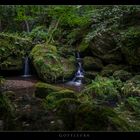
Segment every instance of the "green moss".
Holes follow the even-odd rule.
[[[132,74],[124,70],[118,70],[120,71],[116,71],[113,73],[113,77],[117,78],[115,79],[121,79],[119,80],[125,81],[131,78],[132,78]]]
[[[68,60],[60,56],[58,52],[57,51],[56,47],[48,44],[39,44],[34,47],[30,55],[31,55],[33,62],[33,63],[38,74],[41,79],[49,83],[54,83],[58,81],[61,81],[61,83],[64,79],[71,78],[74,73],[75,69],[75,66],[73,60],[70,59]]]
[[[36,97],[44,98],[49,94],[53,92],[57,92],[63,90],[63,88],[56,86],[41,82],[39,82],[34,86],[36,87],[35,94]]]
[[[121,33],[122,34],[121,41],[121,50],[128,64],[133,65],[140,65],[140,58],[139,60],[140,52],[140,48],[139,46],[140,42],[139,37],[140,39],[140,26],[132,26],[134,27],[130,27]]]
[[[83,105],[80,105],[77,111],[75,122],[76,122],[76,130],[85,131],[118,131],[128,131],[129,129],[129,124],[124,120],[118,116],[116,112],[112,109],[108,107],[95,105],[85,104],[81,104]]]
[[[84,70],[101,70],[103,67],[102,61],[100,59],[93,57],[87,56],[83,58],[83,66]]]
[[[66,89],[65,90],[57,91],[59,92],[54,92],[50,94],[44,99],[44,103],[43,103],[45,107],[45,108],[49,109],[53,109],[58,106],[56,106],[56,105],[58,101],[64,98],[71,98],[76,99],[77,98],[74,91],[73,91]]]

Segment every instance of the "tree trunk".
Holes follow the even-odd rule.
[[[25,20],[26,30],[28,34],[30,31],[30,29],[29,24],[27,20]]]

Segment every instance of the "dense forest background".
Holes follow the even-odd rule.
[[[130,6],[116,5],[105,6],[97,5],[77,5],[73,6],[69,5],[13,5],[1,5],[0,8],[0,93],[0,130],[7,130],[73,130],[113,131],[140,131],[140,45],[140,6],[128,5]],[[30,64],[31,74],[38,78],[38,82],[34,85],[35,89],[32,91],[28,90],[27,94],[33,92],[33,100],[33,105],[37,105],[35,101],[39,102],[39,111],[34,110],[32,114],[27,111],[29,106],[26,106],[25,113],[21,108],[21,112],[17,112],[14,102],[19,103],[14,97],[18,91],[5,86],[6,81],[8,81],[7,77],[12,76],[17,76],[22,75],[24,62],[23,61],[27,55],[30,60]],[[59,84],[65,83],[71,80],[74,76],[77,70],[77,64],[76,55],[77,51],[82,59],[82,66],[84,70],[84,78],[83,83],[84,87],[79,91],[60,86]],[[23,95],[26,92],[22,91]],[[21,122],[24,123],[22,127]]]

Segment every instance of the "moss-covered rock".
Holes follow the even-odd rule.
[[[56,111],[56,113],[58,117],[62,120],[63,120],[65,126],[65,130],[74,130],[75,126],[75,115],[77,111],[78,106],[79,108],[80,102],[75,99],[69,98],[65,98],[60,100],[56,103],[57,108],[56,106],[57,113]]]
[[[140,58],[139,60],[140,52],[140,45],[139,47],[140,41],[140,26],[132,26],[134,27],[130,27],[121,33],[122,37],[121,38],[121,51],[123,54],[125,58],[127,63],[131,65],[134,65],[139,66],[140,64]]]
[[[132,79],[132,74],[131,73],[124,70],[117,70],[119,71],[115,71],[113,74],[113,77],[117,79],[119,79],[124,82],[125,81],[130,79],[131,77]]]
[[[137,75],[127,81],[126,82],[122,88],[122,93],[126,96],[140,96],[140,75]]]
[[[125,71],[126,67],[127,66],[121,65],[110,64],[106,66],[102,69],[102,70],[100,74],[103,76],[108,76],[106,77],[111,76],[112,76],[115,71],[124,69]]]
[[[44,104],[45,108],[53,110],[52,109],[58,108],[57,107],[57,102],[62,99],[67,98],[77,99],[77,95],[76,97],[75,92],[67,89],[59,91],[58,92],[54,92],[50,94],[47,96],[46,97],[44,100]]]
[[[71,56],[67,61],[67,59],[60,56],[58,51],[56,47],[48,44],[37,44],[33,49],[31,53],[32,60],[39,77],[43,80],[49,83],[60,81],[61,82],[67,79],[71,78],[76,70],[74,59]]]
[[[105,32],[100,34],[99,34],[96,36],[95,36],[90,45],[90,48],[93,55],[98,57],[99,58],[104,62],[108,64],[117,64],[121,62],[122,60],[122,54],[120,53],[120,49],[117,45],[116,41],[114,37],[116,36],[114,34],[116,33],[109,32]]]
[[[91,70],[89,71],[94,70],[101,70],[103,67],[102,61],[100,59],[93,57],[87,56],[83,58],[83,66],[84,70]]]
[[[108,107],[96,105],[87,104],[84,104],[80,105],[77,111],[77,112],[75,120],[75,124],[76,130],[85,131],[128,131],[130,130],[130,126],[129,125],[124,119],[120,118],[114,110]]]
[[[53,92],[57,92],[65,89],[57,86],[56,86],[41,82],[37,82],[39,83],[36,83],[35,88],[36,86],[35,95],[37,97],[44,98],[49,94]]]

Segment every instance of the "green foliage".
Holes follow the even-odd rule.
[[[43,26],[38,26],[36,27],[30,32],[29,37],[30,35],[34,42],[35,41],[42,41],[42,40],[46,41],[47,31],[45,27]]]
[[[106,101],[114,99],[114,100],[118,100],[119,95],[119,91],[122,86],[122,82],[119,80],[115,80],[114,78],[110,78],[110,79],[106,77],[102,77],[98,75],[98,77],[97,75],[94,81],[92,79],[92,83],[86,86],[86,87],[83,91],[83,93],[87,93],[97,97],[97,99],[104,100]]]

